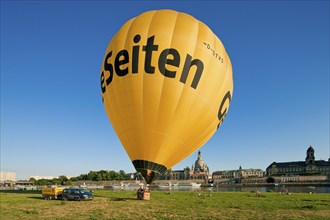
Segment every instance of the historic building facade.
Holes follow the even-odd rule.
[[[170,169],[166,171],[165,175],[161,175],[159,179],[168,180],[180,180],[199,179],[208,179],[209,177],[209,168],[202,158],[202,155],[200,151],[198,153],[198,157],[194,164],[193,164],[191,168],[187,167],[182,170],[174,170]]]
[[[198,155],[198,157],[191,169],[190,172],[190,179],[208,179],[209,177],[209,168],[206,164],[202,158],[201,152],[199,150]]]
[[[260,169],[242,169],[241,165],[238,170],[230,170],[216,171],[212,173],[212,177],[214,181],[238,179],[251,178],[260,178],[264,176],[264,171]]]
[[[267,167],[266,172],[268,177],[285,176],[291,176],[292,181],[300,180],[304,176],[322,176],[326,177],[326,179],[330,180],[330,157],[328,161],[322,160],[315,160],[314,152],[315,154],[314,148],[311,146],[307,149],[305,161],[287,162],[274,162]]]

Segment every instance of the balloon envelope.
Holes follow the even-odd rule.
[[[187,14],[169,10],[159,10],[146,12],[128,21],[115,35],[108,46],[103,60],[100,79],[101,83],[102,97],[107,114],[121,142],[137,170],[144,176],[147,183],[151,183],[157,175],[163,173],[202,146],[215,132],[221,124],[227,113],[231,99],[233,90],[232,68],[230,60],[221,41],[206,25]]]

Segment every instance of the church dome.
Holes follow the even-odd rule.
[[[197,171],[205,171],[206,167],[207,167],[205,163],[202,158],[201,153],[199,150],[198,154],[198,158],[195,162],[195,166],[194,169]]]

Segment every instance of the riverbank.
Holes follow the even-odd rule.
[[[243,183],[225,184],[216,184],[213,186],[218,187],[229,185],[235,187],[252,187],[256,186],[260,187],[279,186],[316,186],[314,187],[319,186],[330,187],[330,182],[286,182],[282,183]]]

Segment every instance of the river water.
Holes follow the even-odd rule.
[[[151,190],[154,191],[214,191],[212,192],[221,191],[230,191],[235,192],[233,191],[239,192],[243,191],[244,192],[254,192],[258,191],[263,192],[274,192],[303,193],[329,193],[330,195],[330,187],[328,186],[253,186],[251,187],[241,186],[223,185],[225,186],[215,187],[182,187],[160,188],[156,187],[152,187]]]
[[[267,186],[247,187],[243,187],[223,186],[218,188],[214,187],[210,190],[215,191],[245,191],[249,192],[253,191],[268,192],[290,192],[295,193],[299,192],[306,193],[330,193],[330,187],[326,186],[295,186],[289,185],[291,186]]]

